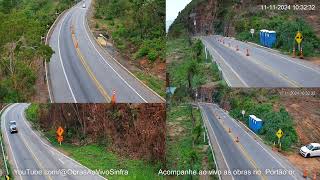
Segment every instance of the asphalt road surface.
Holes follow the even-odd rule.
[[[88,26],[86,17],[88,9],[92,0],[86,0],[79,3],[64,14],[59,21],[53,31],[49,44],[55,52],[50,61],[48,70],[50,79],[49,84],[49,88],[52,96],[51,99],[54,102],[77,102],[81,103],[94,102],[110,102],[114,90],[116,98],[116,102],[131,103],[155,103],[164,102],[164,99],[157,94],[138,80],[122,66],[105,50],[98,45]],[[82,7],[84,2],[86,5],[85,9]]]
[[[64,180],[68,179],[79,180],[95,179],[96,180],[105,179],[102,177],[88,172],[93,172],[85,167],[68,157],[58,151],[53,147],[35,131],[32,130],[30,125],[25,118],[24,111],[28,104],[15,104],[8,107],[3,113],[1,117],[1,129],[8,157],[15,179],[24,180]],[[9,127],[9,121],[13,120],[17,122],[18,133],[10,134]],[[88,175],[78,175],[81,173],[85,173]]]
[[[280,54],[280,53],[274,50],[258,46],[252,43],[247,43],[236,40],[233,38],[227,38],[217,35],[209,36],[201,37],[202,42],[204,43],[210,54],[215,58],[213,58],[221,68],[224,78],[228,85],[232,87],[320,87],[320,68],[304,60],[299,59]],[[247,49],[249,55],[247,57]]]
[[[230,170],[232,175],[222,175],[220,179],[259,179],[282,180],[302,179],[302,173],[289,162],[264,144],[262,142],[258,137],[241,124],[232,118],[223,110],[214,104],[204,103],[199,104],[205,124],[207,128],[211,143],[212,144],[218,166],[221,171]],[[251,171],[251,175],[247,176],[243,175],[246,171],[247,175]],[[236,141],[238,137],[239,142]]]

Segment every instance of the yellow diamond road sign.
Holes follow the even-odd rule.
[[[299,44],[302,42],[303,38],[302,33],[299,31],[298,31],[295,37],[296,42]]]
[[[276,132],[276,136],[280,139],[284,134],[282,130],[280,129]]]

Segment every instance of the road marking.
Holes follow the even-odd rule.
[[[237,123],[236,123],[234,119],[230,117],[229,119],[231,119],[231,122],[235,123],[239,128],[243,131],[252,139],[269,155],[283,168],[286,169],[288,168],[284,168],[286,167],[281,163],[267,150],[257,141],[246,131]],[[224,113],[216,104],[213,104],[216,109],[221,112]],[[293,177],[296,179],[298,179],[295,176],[291,175]]]
[[[272,52],[256,47],[253,45],[257,45],[263,48],[267,48],[265,47],[257,44],[251,45],[253,44],[250,42],[248,42],[251,46],[241,41],[235,40],[233,41],[235,41],[242,44],[247,47],[248,47],[248,46],[256,49],[261,52],[266,52],[279,57],[280,58],[285,60],[301,66],[305,68],[313,71],[319,74],[320,74],[320,72],[317,70],[311,67],[305,65],[299,62],[297,62],[288,58],[289,57],[283,57],[285,56],[281,54],[277,54],[277,51],[273,49],[269,49],[268,47],[268,49],[272,51]]]
[[[258,167],[258,166],[254,160],[245,149],[241,143],[235,143],[239,145],[240,150],[249,161],[253,167],[257,170],[261,170],[262,169]],[[221,124],[226,133],[232,138],[230,139],[235,139],[235,137],[230,133],[228,133],[228,129],[223,125],[225,123],[223,123],[224,121],[221,123],[221,119],[220,121],[219,118],[216,117],[216,120]],[[266,180],[268,178],[263,174],[259,175],[262,179]],[[210,108],[210,112],[211,112],[216,116],[215,113],[212,108]]]
[[[101,94],[105,99],[108,102],[112,101],[111,100],[110,96],[108,94],[102,85],[97,79],[93,73],[91,69],[86,62],[86,61],[81,53],[79,49],[79,47],[75,47],[76,51],[81,63],[84,67],[86,71],[89,75],[93,81],[97,88]],[[74,34],[72,34],[72,39],[74,43],[78,43]]]
[[[28,150],[31,154],[36,163],[40,168],[41,169],[42,169],[44,173],[46,171],[44,171],[45,169],[42,165],[40,161],[34,153],[26,141],[23,137],[23,136],[19,134],[18,136],[21,138],[24,144],[27,148]],[[52,180],[51,176],[49,175],[42,175],[45,176],[47,179]]]
[[[245,59],[247,58],[253,62],[254,63],[265,69],[276,76],[281,78],[286,81],[290,84],[295,87],[302,87],[302,85],[301,85],[297,82],[293,80],[291,80],[285,75],[274,69],[270,66],[256,59],[251,57],[245,56],[240,52],[239,51],[240,56],[241,56]],[[224,47],[230,49],[230,48],[225,45],[224,46]]]
[[[63,164],[66,164],[60,159],[62,158],[57,159]]]
[[[213,50],[220,58],[231,70],[237,77],[245,87],[248,87],[248,85],[240,76],[231,66],[217,51],[212,47],[209,45],[209,49],[210,47],[212,51]],[[205,43],[206,41],[208,45],[208,42],[204,39]]]
[[[33,130],[29,124],[27,122],[23,113],[24,113],[24,110],[20,112],[22,116],[23,121],[34,135],[35,135],[35,137],[39,139],[39,143],[40,142],[49,149],[53,150],[55,152],[60,155],[61,155],[66,158],[73,162],[77,165],[88,170],[88,171],[93,172],[92,170],[85,166],[81,164],[75,160],[67,156],[56,149],[50,145],[46,144]],[[107,179],[105,178],[99,174],[96,175],[102,178],[103,179]],[[25,106],[27,107],[30,105]]]
[[[84,13],[83,24],[84,28],[87,36],[89,40],[94,48],[98,53],[103,60],[105,60],[102,62],[105,62],[116,74],[128,87],[132,90],[146,103],[148,103],[133,87],[125,81],[117,71],[108,63],[96,48],[91,40],[87,31],[85,27],[85,15]]]
[[[206,111],[203,111],[204,113],[204,117],[205,115],[207,122],[208,120],[209,126],[211,129],[213,133],[215,139],[217,143],[219,149],[222,155],[224,161],[228,169],[231,171],[231,170],[226,160],[222,150],[216,136],[212,127],[209,121],[206,113],[205,112]],[[231,176],[233,180],[234,180],[234,177],[232,173]]]
[[[212,147],[210,138],[209,134],[207,130],[207,128],[204,117],[203,116],[203,110],[200,103],[198,101],[197,105],[200,109],[201,113],[200,112],[201,116],[201,117],[203,121],[203,125],[205,129],[206,134],[208,141],[212,154],[213,158],[216,168],[216,170],[219,170],[219,167],[216,160],[215,153]],[[221,180],[221,174],[218,174],[219,180]]]
[[[75,103],[77,103],[76,99],[70,84],[67,76],[65,70],[61,55],[60,46],[60,36],[62,27],[64,22],[66,18],[70,13],[72,11],[68,11],[70,12],[67,12],[61,23],[58,34],[58,48],[60,63],[61,63],[63,72],[68,85],[70,91],[73,99]]]
[[[12,146],[11,145],[8,134],[7,127],[7,121],[6,116],[9,111],[17,105],[18,104],[15,104],[13,105],[9,107],[7,107],[9,108],[5,110],[4,114],[1,115],[3,115],[1,118],[2,120],[2,118],[3,117],[4,121],[4,124],[5,132],[9,146],[10,150],[11,153],[16,167],[19,172],[20,167],[19,169],[19,165],[18,167],[17,162],[14,155]],[[22,175],[21,177],[21,173],[18,173],[20,177],[21,180],[23,180]]]

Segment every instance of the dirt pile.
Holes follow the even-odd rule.
[[[163,161],[165,157],[165,108],[163,104],[117,104],[113,106],[109,104],[51,104],[46,108],[42,108],[40,115],[40,126],[47,131],[54,130],[59,126],[62,126],[65,130],[66,141],[74,144],[81,145],[91,143],[97,143],[105,145],[109,149],[119,154],[128,156],[134,158],[144,159],[152,161]]]

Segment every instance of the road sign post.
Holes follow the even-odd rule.
[[[252,34],[252,39],[253,37],[253,35],[255,31],[254,29],[250,29],[250,33]]]
[[[303,59],[303,54],[302,45],[301,44],[303,40],[303,36],[301,32],[299,31],[298,31],[295,37],[295,41],[297,42],[298,46],[298,52],[300,52],[300,58]]]
[[[57,132],[56,130],[57,137],[56,138],[60,145],[61,147],[61,142],[63,141],[63,137],[64,129],[62,127],[58,127]]]
[[[278,142],[279,148],[281,151],[281,138],[282,138],[284,134],[282,130],[280,128],[276,133],[277,138],[278,136]]]
[[[241,111],[243,118],[244,120],[245,110],[242,110],[242,113]]]

